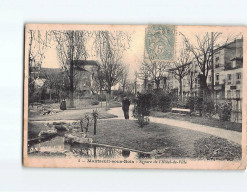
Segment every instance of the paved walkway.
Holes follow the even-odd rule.
[[[163,118],[154,117],[150,117],[150,121],[156,123],[168,125],[191,130],[205,133],[220,137],[234,142],[241,145],[241,134],[242,133],[238,132],[227,130],[220,128],[206,126],[193,123],[186,121],[181,121],[173,119]],[[110,113],[118,116],[119,117],[115,119],[124,119],[123,112],[120,106],[116,108],[111,108],[108,112]],[[135,119],[131,116],[132,114],[133,105],[131,105],[130,110],[130,120],[131,120]]]

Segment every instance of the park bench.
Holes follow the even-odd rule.
[[[186,114],[191,114],[191,110],[190,109],[178,108],[172,108],[172,113]]]

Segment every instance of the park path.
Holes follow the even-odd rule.
[[[163,118],[154,117],[150,117],[150,121],[154,123],[164,124],[166,125],[173,126],[185,129],[201,132],[224,138],[228,140],[241,145],[242,138],[241,136],[241,132],[232,131],[220,128],[206,126],[193,123],[186,121],[181,121],[173,119]],[[124,119],[123,111],[122,111],[121,107],[117,107],[115,108],[111,108],[108,112],[111,114],[117,115],[119,117],[114,119]],[[130,120],[134,120],[133,116],[132,118],[132,113],[133,105],[131,105],[130,108]]]

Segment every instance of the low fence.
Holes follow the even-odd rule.
[[[226,101],[230,101],[232,105],[231,119],[230,120],[231,122],[242,123],[242,98],[235,98],[219,99],[215,98],[214,101],[215,104],[217,105],[225,102]],[[181,101],[185,104],[188,100],[189,97],[183,97],[183,101]]]
[[[215,99],[215,103],[218,104],[222,103],[226,101],[230,101],[232,105],[231,119],[229,120],[232,122],[242,123],[242,99],[240,98],[229,98],[225,99]]]

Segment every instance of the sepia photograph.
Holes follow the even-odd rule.
[[[244,99],[246,95],[246,81],[244,67],[246,63],[246,27],[216,26],[182,26],[158,24],[148,25],[85,25],[51,24],[25,24],[24,86],[23,141],[23,165],[29,167],[132,168],[175,169],[246,169],[246,103]]]

